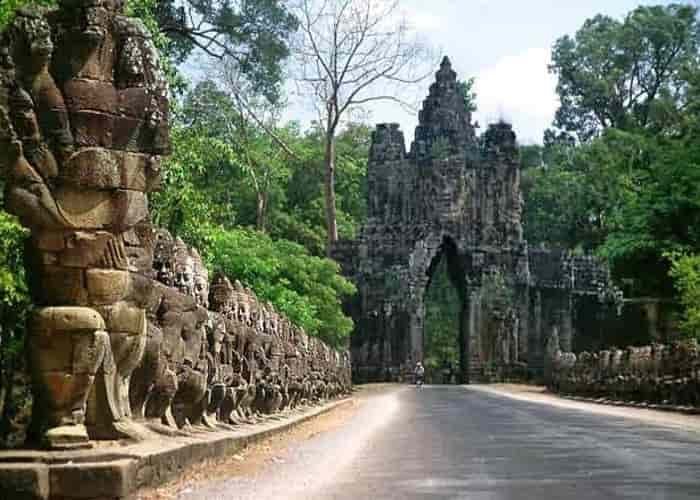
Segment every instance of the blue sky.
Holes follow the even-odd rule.
[[[551,47],[557,38],[565,34],[573,34],[586,19],[600,13],[620,18],[639,5],[670,3],[666,1],[611,0],[401,0],[400,5],[412,26],[429,40],[438,52],[449,55],[460,78],[476,77],[477,105],[479,109],[474,116],[481,126],[502,118],[512,123],[522,143],[541,142],[543,130],[551,124],[557,104],[554,88],[557,82],[547,71]],[[392,103],[374,104],[367,119],[370,123],[387,122],[398,122],[410,143],[417,120],[414,113],[409,113]],[[285,118],[307,121],[312,115],[301,103],[292,101]],[[427,81],[419,94],[427,94]]]

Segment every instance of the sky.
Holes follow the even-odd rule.
[[[476,78],[477,109],[474,118],[484,130],[487,124],[502,119],[511,122],[522,144],[540,143],[543,132],[552,122],[558,103],[555,91],[556,78],[548,72],[551,48],[556,39],[566,34],[573,35],[585,20],[599,13],[622,19],[626,13],[638,6],[671,2],[663,0],[649,1],[641,0],[400,0],[400,6],[412,27],[429,41],[437,53],[449,56],[459,79]],[[412,139],[417,121],[416,113],[407,111],[395,103],[373,103],[366,118],[370,123],[399,122],[409,144]],[[300,101],[292,97],[285,118],[307,123],[315,115]],[[420,93],[425,96],[430,81],[426,81]]]

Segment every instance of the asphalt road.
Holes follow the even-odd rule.
[[[414,499],[526,500],[577,499],[700,499],[700,432],[669,428],[629,418],[615,417],[513,399],[456,386],[427,386],[420,391],[412,387],[395,388],[369,396],[353,417],[338,430],[318,435],[293,447],[253,477],[209,483],[180,497],[186,499]]]

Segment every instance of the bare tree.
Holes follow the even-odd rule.
[[[226,129],[228,139],[238,153],[238,164],[248,177],[256,194],[256,229],[265,233],[270,190],[276,178],[286,175],[285,160],[299,158],[283,138],[277,125],[279,123],[281,107],[258,94],[248,78],[241,70],[237,60],[226,57],[214,70],[218,74],[218,78],[235,109],[235,113],[226,114],[224,110],[219,110],[220,118]]]
[[[336,136],[342,120],[348,112],[376,101],[395,101],[404,105],[398,86],[417,83],[430,74],[422,69],[429,56],[427,48],[414,36],[398,8],[399,0],[297,0],[294,12],[300,23],[298,46],[292,49],[297,58],[297,81],[315,107],[325,136],[324,162],[325,166],[324,188],[328,245],[328,252],[338,237],[336,214],[335,183]]]

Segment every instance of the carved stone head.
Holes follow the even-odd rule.
[[[175,255],[175,241],[171,234],[166,229],[157,229],[155,236],[155,243],[154,250],[153,265],[156,275],[156,279],[167,286],[175,286],[175,271],[174,267]]]
[[[179,237],[175,239],[173,260],[174,270],[174,285],[182,294],[190,296],[194,296],[194,260],[190,254],[190,250],[186,245]]]
[[[3,41],[3,45],[9,45],[9,53],[13,60],[17,72],[17,76],[21,79],[30,78],[47,68],[51,60],[52,53],[54,48],[51,37],[51,28],[40,11],[31,9],[21,9],[6,33],[8,39]]]
[[[200,307],[209,308],[209,285],[208,272],[197,250],[193,248],[191,252],[193,263],[193,269],[194,273],[193,282],[193,291],[196,302]]]
[[[213,310],[227,316],[228,318],[234,309],[234,289],[229,279],[224,275],[218,272],[213,278],[210,289],[210,305]]]

